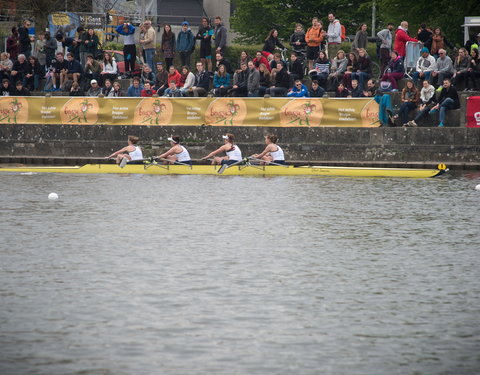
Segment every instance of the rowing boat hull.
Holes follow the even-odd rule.
[[[302,176],[349,177],[384,177],[407,178],[428,178],[437,176],[445,172],[445,168],[431,169],[387,168],[355,167],[309,166],[296,167],[291,166],[233,166],[224,170],[221,175],[230,176]],[[193,166],[152,164],[148,165],[127,165],[123,168],[112,164],[87,164],[83,166],[35,167],[20,167],[0,168],[0,172],[37,173],[63,173],[86,174],[142,174],[165,175],[220,175],[218,171],[220,167],[211,165],[195,165]]]

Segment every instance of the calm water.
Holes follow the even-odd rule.
[[[304,178],[255,178],[202,176],[0,175],[0,375],[19,374],[139,374],[480,374],[480,192],[473,190],[480,181],[478,174],[425,180]],[[60,199],[54,202],[46,200],[49,192],[58,192]]]

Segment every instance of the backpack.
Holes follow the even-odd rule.
[[[341,28],[341,40],[343,43],[346,39],[346,30],[345,26],[341,24],[340,26]]]

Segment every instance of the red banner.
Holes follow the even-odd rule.
[[[467,127],[480,127],[480,96],[472,96],[467,99],[467,112],[466,116],[467,120]]]

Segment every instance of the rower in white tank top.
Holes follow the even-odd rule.
[[[179,145],[180,146],[182,151],[180,153],[176,153],[176,157],[178,162],[192,161],[191,160],[188,150],[184,147],[185,146]]]
[[[191,158],[188,151],[184,146],[180,144],[181,140],[180,136],[173,136],[168,138],[169,142],[170,140],[171,147],[168,151],[156,157],[162,159],[167,163],[174,164],[185,164],[192,165]]]
[[[285,158],[284,153],[282,148],[276,144],[278,139],[276,135],[272,134],[265,135],[265,140],[266,146],[262,153],[252,155],[252,158],[256,159],[262,164],[267,164],[274,163],[270,165],[281,164],[285,164]]]
[[[240,149],[235,143],[235,137],[232,133],[228,133],[222,136],[224,144],[214,151],[213,151],[201,159],[209,159],[213,157],[212,164],[214,165],[227,164],[229,165],[234,164],[238,164],[242,162],[242,154]],[[225,154],[227,156],[216,156],[221,154]]]
[[[130,160],[133,161],[138,160],[142,160],[143,158],[143,154],[141,148],[137,146],[133,146],[135,147],[135,150],[131,152],[129,152]]]
[[[226,154],[228,158],[228,160],[238,161],[242,160],[242,154],[240,148],[237,146],[239,145],[232,145],[232,148],[228,151],[226,151]]]
[[[281,147],[277,145],[275,145],[277,149],[276,151],[270,151],[270,155],[272,158],[272,159],[274,162],[279,161],[283,161],[285,160],[284,153]]]
[[[130,135],[128,138],[128,145],[106,157],[108,159],[115,158],[117,164],[121,164],[124,158],[127,162],[134,161],[143,160],[143,154],[140,147],[136,145],[139,139],[138,137]]]

